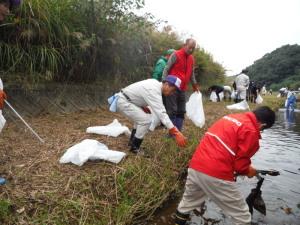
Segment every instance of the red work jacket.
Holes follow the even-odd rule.
[[[247,112],[249,113],[233,114],[225,116],[212,125],[208,130],[198,146],[190,162],[190,167],[198,171],[213,177],[234,182],[234,175],[239,174],[243,175],[247,174],[251,163],[250,158],[259,150],[259,139],[261,139],[259,127],[259,124],[253,112]]]
[[[173,75],[181,79],[181,90],[186,91],[188,87],[189,86],[187,86],[190,80],[191,76],[193,72],[194,57],[191,55],[186,54],[184,48],[180,48],[182,49],[178,50],[175,52],[176,56],[176,61],[172,66],[169,72],[169,75]]]

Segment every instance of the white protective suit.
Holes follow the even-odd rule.
[[[163,104],[162,95],[162,86],[163,84],[155,79],[149,79],[134,83],[121,90],[117,104],[117,111],[122,113],[129,118],[134,121],[134,127],[136,130],[135,138],[143,139],[144,136],[148,131],[151,124],[152,117],[151,114],[148,114],[143,111],[142,107],[150,106],[153,111],[163,124],[169,129],[173,128],[174,126],[169,117]]]
[[[243,100],[246,99],[246,93],[249,86],[249,78],[246,74],[242,73],[238,75],[235,80],[237,92],[238,98]]]

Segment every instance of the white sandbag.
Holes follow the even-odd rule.
[[[2,114],[2,110],[0,110],[0,133],[5,125],[6,121],[3,115]]]
[[[154,112],[151,107],[148,106],[151,112],[151,116],[152,116],[151,120],[151,124],[149,128],[150,131],[154,131],[156,127],[160,125],[161,123],[160,119],[159,118]]]
[[[236,91],[232,91],[231,95],[231,99],[235,99],[237,95],[237,92]]]
[[[188,118],[192,120],[193,123],[197,126],[201,128],[204,126],[205,122],[205,117],[203,107],[202,98],[202,94],[199,92],[194,92],[190,97],[187,103],[186,104],[186,114]]]
[[[219,94],[220,100],[221,102],[224,98],[224,92],[220,92]]]
[[[226,106],[227,109],[234,110],[250,110],[250,108],[246,100],[244,100],[240,102],[235,104],[229,105]]]
[[[258,104],[262,104],[263,100],[263,99],[259,93],[255,101],[257,105]]]
[[[118,164],[120,162],[126,154],[122,152],[119,151],[109,150],[107,146],[95,140],[87,139],[86,139],[81,142],[69,148],[60,159],[59,162],[63,164],[64,163],[72,163],[79,166],[82,166],[86,161],[91,160],[103,160]]]
[[[224,91],[232,92],[231,91],[231,87],[229,86],[224,86],[223,89],[224,87]]]
[[[210,101],[215,102],[217,102],[217,96],[215,92],[216,91],[212,91],[210,97]]]
[[[119,123],[117,119],[114,119],[112,123],[111,123],[106,126],[100,126],[88,127],[86,131],[88,133],[92,133],[97,134],[110,136],[115,137],[119,136],[121,134],[125,133],[126,135],[130,135],[130,131],[128,127],[126,126],[124,126],[120,123]]]

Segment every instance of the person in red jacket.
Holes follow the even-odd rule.
[[[163,72],[163,78],[167,77],[168,75],[172,75],[178,77],[182,81],[181,84],[180,90],[177,90],[177,92],[171,96],[166,97],[165,102],[166,109],[169,116],[174,125],[181,131],[182,127],[183,127],[184,115],[186,111],[185,108],[186,101],[185,98],[185,93],[188,88],[189,81],[191,81],[194,91],[199,91],[199,86],[196,81],[194,71],[194,58],[192,55],[196,46],[196,41],[193,39],[187,39],[184,46],[179,50],[175,51],[170,57],[166,66]]]
[[[176,225],[185,225],[189,217],[189,213],[195,209],[199,208],[206,198],[210,198],[228,215],[232,217],[234,224],[251,224],[251,215],[245,200],[235,184],[235,176],[242,175],[252,177],[257,174],[256,169],[251,166],[251,158],[259,149],[259,139],[261,139],[260,131],[269,128],[274,124],[275,118],[275,112],[266,106],[261,106],[253,111],[244,113],[226,115],[212,125],[205,134],[197,147],[195,152],[189,164],[188,175],[183,196],[181,201],[178,206],[175,219]]]

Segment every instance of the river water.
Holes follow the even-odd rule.
[[[262,196],[265,202],[267,210],[266,216],[262,215],[258,211],[254,210],[252,221],[258,225],[300,225],[300,150],[299,146],[300,142],[300,113],[284,111],[277,114],[277,120],[273,127],[267,130],[262,133],[262,139],[260,142],[261,148],[252,159],[253,165],[259,169],[274,169],[279,171],[280,175],[276,177],[268,176],[264,176],[265,180],[262,186]],[[208,200],[205,204],[206,209],[204,215],[200,216],[192,215],[190,225],[214,224],[227,225],[232,224],[231,220],[212,202]],[[160,211],[155,219],[148,225],[161,225],[174,224],[172,217],[178,203],[179,199]],[[250,179],[246,178],[236,180],[239,188],[245,197],[250,193],[251,189],[255,187],[258,180],[255,178]]]

